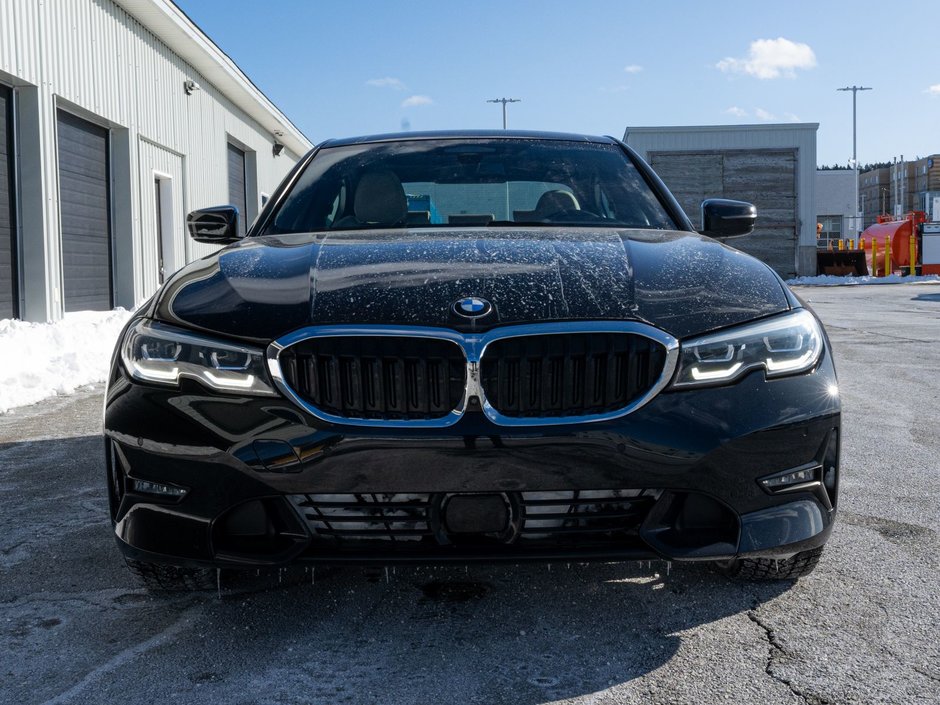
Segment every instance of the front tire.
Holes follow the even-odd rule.
[[[172,593],[216,590],[218,583],[217,571],[209,568],[191,568],[147,562],[126,558],[127,566],[144,584],[148,591],[155,593]]]
[[[788,559],[758,558],[751,558],[733,559],[722,566],[724,573],[735,580],[750,581],[796,580],[809,574],[816,568],[825,547],[821,546],[816,548],[798,553]]]

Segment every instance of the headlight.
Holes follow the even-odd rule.
[[[213,390],[254,395],[277,395],[268,380],[263,351],[250,347],[218,341],[167,325],[155,322],[139,321],[128,330],[121,345],[121,357],[126,368],[132,377],[143,381],[175,387],[181,378],[195,379]]]
[[[679,367],[673,387],[687,387],[726,384],[734,381],[753,369],[763,368],[768,378],[800,373],[811,369],[816,365],[823,348],[823,337],[818,323],[812,314],[805,310],[798,311],[683,342],[681,346]]]

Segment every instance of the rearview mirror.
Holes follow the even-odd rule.
[[[197,242],[216,245],[230,244],[242,239],[238,232],[238,224],[239,212],[235,206],[228,205],[201,209],[191,212],[187,217],[187,225],[191,238]]]
[[[746,202],[726,199],[705,199],[701,205],[702,225],[701,234],[720,239],[748,235],[753,231],[757,215],[756,206]]]

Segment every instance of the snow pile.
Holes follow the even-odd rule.
[[[940,283],[940,275],[928,275],[904,276],[894,274],[885,277],[861,276],[846,276],[822,275],[807,277],[797,277],[786,281],[787,285],[814,286],[838,286],[880,284],[909,284]]]
[[[86,311],[65,314],[64,320],[41,324],[8,319],[0,320],[0,414],[16,407],[31,404],[51,396],[71,393],[81,387],[105,381],[112,353],[120,331],[132,314],[121,308],[108,312]]]

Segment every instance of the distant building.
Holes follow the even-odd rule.
[[[855,221],[855,188],[854,183],[855,171],[847,169],[833,169],[831,170],[817,170],[815,186],[816,222],[822,226],[817,244],[824,247],[831,240],[857,237],[857,225]]]
[[[940,196],[940,154],[934,154],[926,157],[864,172],[859,175],[859,189],[865,227],[874,223],[879,214],[897,216],[914,210],[927,212],[933,221],[940,220],[940,207],[936,201]]]
[[[44,321],[75,310],[133,307],[151,294],[176,269],[214,249],[191,241],[184,231],[185,212],[201,207],[229,203],[239,206],[242,228],[258,214],[261,204],[311,143],[223,52],[169,0],[73,0],[66,1],[0,0],[0,317]]]
[[[859,190],[860,206],[863,216],[863,229],[875,223],[878,215],[893,212],[893,197],[891,185],[891,169],[886,167],[859,173]]]
[[[940,154],[935,154],[922,158],[914,162],[913,189],[910,189],[914,195],[909,209],[926,211],[933,221],[940,221],[940,210],[936,199],[940,198]]]
[[[758,219],[754,234],[732,241],[734,246],[765,261],[783,277],[816,274],[816,235],[817,209],[815,204],[817,123],[670,127],[627,127],[623,140],[639,152],[654,168],[679,201],[694,224],[700,222],[699,205],[707,197],[723,197],[753,202],[757,207]]]

